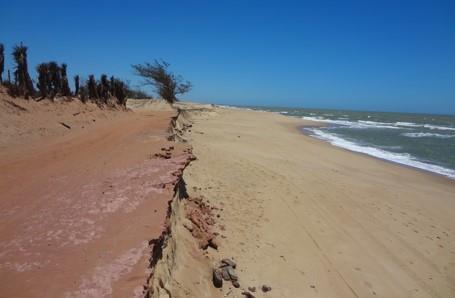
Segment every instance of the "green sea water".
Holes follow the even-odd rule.
[[[248,107],[254,109],[280,113],[287,116],[316,121],[326,125],[322,128],[302,128],[305,133],[324,140],[336,146],[373,156],[390,161],[443,175],[455,179],[455,115],[414,114],[402,113],[378,112],[334,110],[306,109],[290,108]]]

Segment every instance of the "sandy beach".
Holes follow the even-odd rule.
[[[454,180],[344,150],[302,133],[300,127],[318,124],[273,113],[196,104],[180,103],[173,110],[169,105],[154,101],[131,101],[127,106],[133,110],[105,110],[75,102],[38,103],[4,97],[1,103],[2,125],[0,164],[1,219],[0,290],[1,296],[10,297],[18,293],[31,297],[43,297],[44,290],[35,290],[46,284],[46,297],[247,297],[246,293],[259,297],[451,297],[455,296]],[[225,257],[235,262],[239,286],[225,280],[221,289],[213,285],[213,271]],[[262,292],[263,285],[270,291]]]
[[[377,298],[455,298],[455,1],[397,1],[143,1],[139,2],[69,1],[7,1],[2,5],[0,49],[0,298],[19,297],[36,298],[307,298]]]
[[[312,124],[302,120],[266,112],[219,108],[205,108],[187,112],[186,120],[192,123],[192,129],[183,135],[193,147],[193,152],[198,158],[183,172],[189,197],[203,197],[217,211],[215,228],[219,242],[218,250],[210,248],[202,254],[182,227],[174,225],[173,238],[181,245],[173,248],[174,261],[169,269],[171,273],[161,284],[172,297],[242,297],[241,293],[249,287],[255,287],[257,292],[249,292],[260,297],[455,297],[455,212],[455,182],[447,178],[340,149],[301,133],[299,127]],[[209,281],[212,269],[221,259],[227,257],[236,260],[240,289],[225,282],[223,288],[215,290]],[[259,288],[264,284],[273,289],[265,294]]]

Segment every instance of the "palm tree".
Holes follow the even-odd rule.
[[[122,81],[112,76],[110,80],[111,94],[113,96],[117,99],[117,104],[124,106],[126,105],[126,101],[128,92],[128,86]]]
[[[40,92],[40,94],[42,98],[43,99],[47,97],[49,93],[48,86],[49,88],[49,68],[47,63],[40,63],[36,68],[36,69],[38,73],[38,82],[37,86]]]
[[[110,90],[109,81],[107,75],[103,74],[102,74],[100,78],[99,91],[99,96],[103,99],[104,103],[107,103],[108,98],[109,100],[110,95],[109,88]]]
[[[34,95],[35,91],[33,85],[33,83],[28,72],[27,55],[27,47],[22,45],[22,42],[19,46],[16,45],[13,49],[13,57],[16,64],[16,69],[15,73],[17,77],[16,81],[18,89],[18,95],[25,96],[25,98]]]
[[[75,87],[75,94],[73,94],[77,97],[79,94],[80,79],[79,75],[77,75],[74,77]]]
[[[71,92],[68,81],[67,74],[67,64],[63,63],[61,66],[60,70],[61,72],[61,95],[64,96],[71,96]]]
[[[89,99],[95,99],[95,100],[99,98],[97,90],[97,86],[96,81],[94,77],[94,75],[89,75],[89,78],[87,82],[88,95]]]
[[[59,65],[54,61],[52,61],[48,63],[49,73],[49,84],[48,88],[50,93],[51,98],[53,98],[59,94],[60,94],[61,90],[61,71]]]
[[[4,46],[1,42],[0,44],[0,84],[4,83],[3,82],[2,76],[4,69]]]

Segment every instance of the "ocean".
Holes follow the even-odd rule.
[[[247,107],[252,109],[275,112],[288,116],[324,123],[326,127],[316,128],[302,128],[303,132],[316,138],[321,139],[341,148],[370,155],[378,158],[428,171],[446,176],[455,179],[455,115],[416,114],[381,112],[331,110],[312,109]]]

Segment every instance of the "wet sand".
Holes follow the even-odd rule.
[[[203,196],[219,209],[216,230],[220,235],[219,250],[209,249],[207,255],[213,266],[223,257],[233,257],[237,262],[241,289],[226,285],[219,292],[220,297],[241,297],[241,291],[254,285],[258,290],[263,283],[272,287],[269,293],[255,292],[256,297],[455,297],[455,184],[454,180],[340,149],[301,133],[298,128],[309,123],[302,120],[264,112],[216,108],[209,112],[192,113],[193,130],[185,135],[198,159],[185,170],[184,176],[191,197]],[[175,292],[178,298],[183,289],[198,289],[204,285],[197,285],[189,279],[190,272],[183,261],[174,277],[179,285]]]

